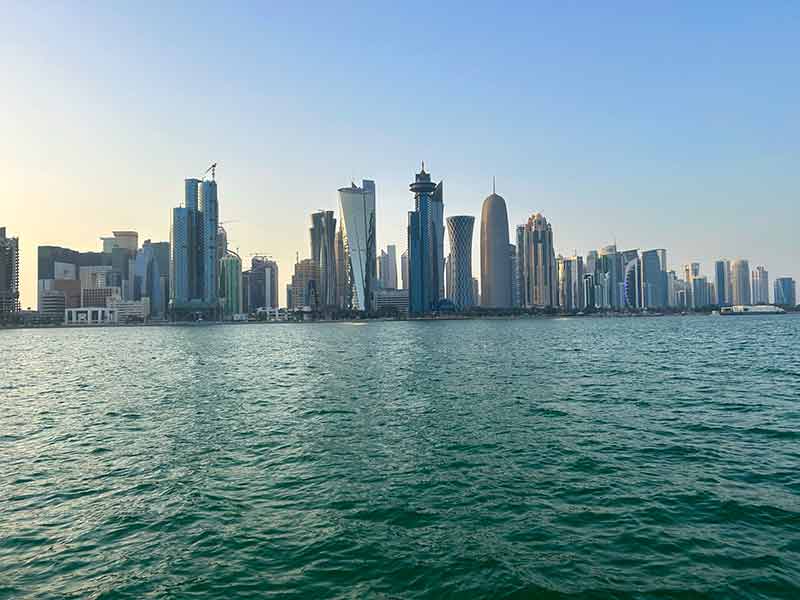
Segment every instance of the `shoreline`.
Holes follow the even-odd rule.
[[[244,326],[253,325],[302,325],[325,324],[366,324],[372,322],[427,322],[450,321],[499,320],[562,319],[616,319],[674,317],[703,317],[714,316],[712,312],[696,312],[676,313],[650,313],[646,314],[622,313],[558,314],[481,315],[445,315],[410,317],[404,318],[390,317],[339,319],[289,320],[211,321],[159,321],[140,323],[118,323],[83,325],[51,324],[30,324],[0,325],[0,331],[22,329],[86,329],[109,328],[170,327]],[[797,314],[797,311],[787,311],[785,315]],[[751,316],[776,316],[774,315],[747,315]]]

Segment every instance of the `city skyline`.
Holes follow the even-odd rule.
[[[661,300],[655,301],[651,299],[651,295],[655,294],[660,298],[665,292],[664,290],[644,289],[645,283],[652,288],[656,284],[642,280],[642,270],[650,254],[654,255],[653,259],[659,266],[658,270],[665,275],[670,271],[684,276],[684,281],[688,281],[692,285],[698,284],[702,280],[702,291],[687,290],[686,302],[692,306],[699,307],[718,304],[718,299],[725,298],[727,304],[761,304],[773,302],[775,297],[775,287],[774,283],[781,279],[796,280],[790,275],[778,274],[770,276],[769,269],[746,258],[739,258],[732,260],[725,258],[716,258],[710,261],[706,260],[703,264],[709,263],[709,268],[703,269],[699,261],[692,261],[678,265],[667,261],[667,254],[665,250],[653,249],[652,245],[641,246],[635,250],[625,251],[617,250],[617,246],[613,244],[596,249],[587,249],[583,255],[580,251],[576,255],[565,254],[555,249],[559,247],[555,240],[551,240],[552,248],[551,252],[552,262],[548,268],[554,273],[554,283],[555,287],[547,292],[549,299],[543,304],[529,299],[526,304],[530,307],[538,306],[559,305],[559,299],[563,297],[564,291],[557,275],[562,272],[561,261],[573,260],[580,257],[582,263],[584,258],[588,261],[602,259],[605,253],[611,252],[619,255],[622,260],[620,273],[614,274],[611,268],[611,276],[610,289],[606,291],[608,298],[605,303],[599,301],[598,305],[605,304],[610,308],[623,309],[627,307],[654,308],[666,305]],[[336,263],[335,247],[339,242],[339,237],[345,230],[344,221],[341,217],[342,211],[341,200],[351,192],[356,192],[358,199],[362,198],[363,189],[367,191],[368,197],[368,206],[362,199],[357,202],[358,208],[357,217],[354,222],[359,224],[359,229],[367,228],[358,235],[361,248],[356,264],[361,266],[357,269],[363,271],[368,262],[372,264],[367,268],[373,272],[371,278],[364,277],[365,284],[371,280],[372,292],[385,286],[379,270],[379,264],[383,258],[388,258],[384,250],[377,246],[379,242],[374,239],[375,234],[370,232],[374,227],[370,222],[374,223],[376,216],[380,211],[380,203],[376,201],[375,182],[371,180],[363,180],[364,188],[360,188],[354,183],[338,190],[340,205],[337,211],[322,209],[314,211],[306,217],[311,221],[311,229],[307,230],[310,252],[300,263],[313,260],[320,264],[320,253],[332,255],[327,260],[331,268],[321,270],[315,275],[309,275],[315,286],[319,286],[314,293],[324,295],[311,304],[322,307],[340,304],[337,297],[339,289],[324,291],[332,284],[338,287],[342,284],[336,284],[336,271],[340,268]],[[208,225],[204,227],[201,221],[205,218],[202,210],[198,212],[199,217],[196,244],[201,254],[213,255],[209,263],[218,272],[220,268],[219,259],[230,253],[238,257],[241,271],[245,262],[240,256],[238,252],[228,251],[228,245],[227,234],[218,215],[217,194],[217,185],[214,179],[203,179],[187,178],[184,182],[184,197],[180,202],[180,207],[172,209],[170,236],[175,236],[173,229],[178,213],[182,214],[204,204],[204,197],[211,197],[213,213]],[[516,225],[509,222],[509,246],[514,264],[513,272],[517,274],[517,269],[521,269],[515,280],[513,275],[509,285],[513,288],[515,284],[521,286],[519,290],[509,289],[510,295],[521,294],[516,300],[522,306],[526,305],[525,270],[530,267],[525,266],[526,252],[521,252],[517,258],[516,251],[521,241],[520,233],[536,219],[545,219],[540,213],[536,213],[528,219],[528,224],[523,223]],[[101,252],[111,252],[112,248],[121,245],[134,254],[148,251],[149,245],[154,244],[149,238],[145,240],[140,250],[137,245],[139,233],[135,231],[114,231],[114,237],[98,236],[102,248],[88,251],[65,248],[67,251],[88,254],[97,254]],[[623,295],[618,298],[613,289],[619,284],[626,286],[631,276],[628,272],[629,268],[636,266],[635,279],[638,283],[629,303],[627,287]],[[430,184],[431,194],[439,199],[439,213],[449,220],[452,216],[448,214],[442,203],[442,181],[438,184]],[[480,229],[474,228],[478,231],[473,231],[473,237],[478,239],[478,248],[472,251],[472,263],[477,266],[477,274],[480,275],[481,264],[480,241]],[[442,287],[446,276],[446,259],[452,251],[449,241],[445,246],[444,239],[448,237],[444,234],[440,244],[444,246],[441,272],[442,278]],[[572,300],[566,304],[562,302],[560,307],[585,305],[588,295],[579,301],[575,296],[582,285],[574,280],[571,285],[575,286],[573,293]],[[364,297],[372,295],[358,289],[365,286],[353,285],[352,293],[353,303],[353,308],[358,308]],[[131,258],[130,269],[132,274],[135,268],[137,279],[142,277],[139,273],[139,269],[145,269],[145,273],[150,273],[147,267],[140,264],[144,258],[140,256],[135,256]],[[122,282],[123,287],[116,293],[125,299],[133,298],[134,279],[132,275],[129,284],[132,288],[126,292],[123,286],[128,285],[127,280]],[[393,263],[393,269],[396,274],[394,280],[398,286],[405,285],[402,281],[401,265],[395,259]],[[481,212],[485,213],[486,201],[497,198],[505,205],[504,200],[493,192],[484,201]],[[156,242],[155,247],[166,245],[166,251],[174,253],[176,248],[167,242]],[[291,286],[293,279],[292,269],[287,268],[286,281],[286,286]],[[695,293],[709,301],[696,304],[691,298]],[[321,252],[320,235],[330,238],[325,245],[327,249]],[[218,229],[217,234],[211,238],[206,235],[206,229]],[[283,294],[277,292],[278,306],[289,306],[289,299],[283,304],[279,301]],[[202,279],[204,270],[192,265],[191,270],[198,270],[198,279]],[[442,300],[453,300],[444,292],[443,286],[439,297]],[[176,279],[171,276],[173,267],[169,267],[168,279],[175,285]],[[156,309],[153,314],[164,314],[158,308],[162,302],[159,298],[156,304]],[[423,163],[422,177],[427,181],[431,180],[429,174],[425,172]],[[720,282],[724,280],[725,290],[720,297],[719,287]],[[756,290],[756,279],[758,275],[764,279],[759,285],[760,289]],[[370,257],[369,252],[365,253],[367,245],[376,252],[374,256]],[[551,224],[544,220],[545,226],[552,231],[549,236],[553,237]],[[627,255],[635,256],[637,263],[633,265]],[[253,257],[254,261],[260,258],[259,252],[248,255]],[[283,289],[283,282],[273,284],[278,290]],[[171,293],[155,291],[156,296],[165,296]],[[583,263],[578,270],[574,270],[575,274],[584,272]],[[45,248],[60,247],[56,244],[44,244]],[[321,229],[323,221],[328,232],[324,235]],[[81,267],[80,279],[83,279],[84,271],[87,267]],[[385,247],[391,250],[397,248],[393,243]],[[20,281],[20,289],[24,289],[24,276]],[[479,222],[483,223],[485,215],[481,213]],[[511,233],[516,229],[516,240],[512,238]],[[301,255],[299,249],[295,255],[298,261]],[[244,279],[239,286],[250,285]],[[532,299],[535,294],[531,289],[528,293]],[[514,302],[508,301],[508,307],[515,306]],[[342,235],[345,247],[347,235]],[[720,265],[725,265],[724,273],[720,270]],[[37,303],[41,308],[41,298],[37,298]],[[111,266],[94,268],[111,269]],[[323,282],[326,278],[330,280],[327,285]],[[151,283],[148,288],[152,290],[155,286]],[[336,228],[337,218],[341,226]],[[211,279],[218,280],[216,273]],[[94,282],[91,287],[97,287],[98,283]],[[494,191],[495,183],[493,177],[492,187]],[[220,252],[220,243],[225,247]],[[416,313],[425,312],[433,309],[427,309]],[[407,255],[407,248],[401,254]],[[245,292],[245,301],[248,297],[248,292]],[[421,174],[417,174],[417,184]],[[335,229],[335,239],[331,233]],[[328,301],[324,301],[324,297],[330,297]],[[641,247],[642,255],[637,254]],[[251,274],[242,272],[245,277]],[[351,270],[352,266],[348,264],[347,268]],[[137,298],[143,294],[137,292]],[[317,254],[317,258],[313,258],[313,254]],[[241,305],[246,308],[246,302]],[[208,303],[209,299],[203,298]],[[363,210],[369,210],[363,214]],[[276,273],[279,268],[275,267]],[[79,276],[76,271],[75,277]],[[217,166],[215,162],[213,169]],[[707,291],[705,285],[709,286]],[[300,264],[295,261],[295,265]],[[198,285],[196,287],[206,287]]]
[[[796,222],[798,91],[786,78],[798,49],[793,6],[766,17],[742,6],[629,7],[623,20],[606,7],[510,7],[501,14],[471,6],[454,20],[446,6],[424,6],[424,31],[450,41],[431,53],[411,49],[400,59],[392,49],[422,5],[388,6],[382,18],[358,5],[309,11],[284,6],[268,11],[217,7],[222,23],[214,49],[201,45],[204,19],[167,6],[156,23],[132,7],[13,5],[9,7],[3,59],[8,83],[0,142],[6,187],[0,210],[3,225],[20,238],[22,307],[36,306],[36,247],[49,244],[96,251],[98,232],[116,228],[137,230],[142,239],[169,240],[163,210],[178,203],[181,178],[199,176],[209,159],[219,160],[225,185],[220,219],[239,221],[228,226],[230,245],[244,257],[267,252],[280,263],[280,290],[289,282],[296,251],[303,252],[307,215],[319,208],[335,209],[335,187],[368,176],[379,183],[377,245],[405,249],[408,174],[422,157],[448,186],[446,215],[477,215],[495,174],[508,206],[511,227],[540,211],[557,230],[556,252],[568,256],[619,241],[620,247],[668,248],[672,268],[700,259],[707,274],[717,258],[747,258],[751,265],[766,265],[772,277],[800,278],[800,247],[791,223]],[[360,39],[342,39],[328,25],[333,18],[363,23]],[[357,73],[371,80],[368,92],[358,97],[338,84]],[[206,65],[213,78],[202,96],[191,92],[198,65]],[[479,49],[473,41],[484,30],[507,32],[489,49]],[[185,31],[185,48],[158,42],[159,32]],[[404,81],[411,72],[424,87],[437,90],[423,100]],[[317,81],[297,75],[312,70],[326,75]],[[499,91],[507,100],[501,108],[494,100]],[[354,143],[366,132],[372,144]],[[133,97],[130,89],[148,90]]]

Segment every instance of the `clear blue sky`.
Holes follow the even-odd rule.
[[[478,214],[493,175],[508,204],[512,228],[539,210],[553,223],[558,251],[582,253],[617,239],[621,248],[667,247],[672,266],[697,259],[708,273],[712,259],[744,257],[768,267],[771,276],[800,276],[800,208],[800,6],[797,2],[611,3],[383,3],[275,4],[43,3],[7,3],[0,27],[0,60],[4,81],[0,102],[0,156],[5,184],[0,200],[0,220],[23,244],[23,304],[35,305],[35,247],[46,242],[90,250],[112,229],[137,229],[143,238],[168,239],[170,209],[181,200],[183,177],[200,175],[209,162],[219,161],[220,217],[239,221],[228,226],[230,240],[245,256],[262,251],[279,259],[282,283],[290,277],[295,251],[307,256],[308,213],[317,208],[336,208],[336,188],[367,177],[378,182],[378,243],[405,246],[405,214],[413,204],[407,187],[423,158],[435,178],[445,180],[445,214]]]

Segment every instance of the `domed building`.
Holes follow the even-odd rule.
[[[512,302],[511,257],[509,249],[509,234],[507,210],[505,200],[494,192],[484,200],[482,208],[480,238],[481,268],[481,305],[488,308],[511,308]]]

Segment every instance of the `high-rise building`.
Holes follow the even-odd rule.
[[[638,310],[644,307],[642,289],[642,273],[641,260],[637,249],[622,252],[623,268],[622,295],[624,308],[631,310]]]
[[[448,261],[449,265],[448,296],[459,311],[474,306],[472,284],[472,244],[474,223],[475,219],[471,216],[452,216],[446,219],[449,238],[449,245],[450,251]]]
[[[227,233],[223,226],[219,225],[217,229],[216,255],[217,257],[217,262],[227,255],[228,249],[228,242]]]
[[[780,306],[795,307],[797,304],[796,287],[796,283],[791,277],[784,277],[780,278],[776,278],[774,282],[774,304]]]
[[[20,311],[19,278],[19,240],[15,237],[11,238],[6,236],[6,227],[0,227],[0,321],[9,320]]]
[[[732,300],[732,292],[730,270],[730,262],[726,260],[717,260],[714,265],[714,282],[715,292],[714,303],[718,306],[727,306],[731,304]]]
[[[712,294],[713,285],[708,280],[706,276],[693,276],[687,287],[691,290],[691,306],[695,309],[702,309],[712,305],[713,301]]]
[[[517,252],[523,259],[521,298],[525,307],[558,307],[558,274],[554,246],[552,227],[541,213],[534,213],[525,225],[522,234],[522,250]]]
[[[402,288],[407,290],[409,286],[408,279],[409,281],[408,251],[404,251],[401,255],[401,268]]]
[[[361,188],[354,183],[349,187],[339,188],[339,208],[342,227],[342,239],[346,260],[347,275],[352,291],[352,307],[363,312],[372,312],[372,293],[375,289],[377,277],[376,262],[376,194],[374,181],[363,180]]]
[[[217,236],[219,231],[217,182],[213,180],[185,179],[183,206],[172,209],[170,250],[170,308],[173,318],[184,318],[189,315],[202,315],[216,317],[219,311],[218,292],[219,277],[218,244]]]
[[[149,299],[150,317],[160,319],[167,317],[168,301],[167,291],[168,287],[168,277],[163,269],[169,263],[169,246],[168,242],[153,243],[149,240],[146,240],[136,255],[134,271],[133,292],[133,301],[139,301],[145,298]]]
[[[753,304],[769,304],[769,276],[768,272],[764,266],[757,266],[755,270],[752,273],[752,296]]]
[[[234,316],[242,313],[242,262],[240,256],[234,252],[228,250],[226,255],[220,259],[219,272],[219,295],[222,307],[223,318],[231,320]]]
[[[517,254],[517,246],[514,244],[509,244],[509,252],[511,271],[511,297],[512,307],[519,308],[521,305],[520,280],[518,276],[519,270],[519,260]]]
[[[625,305],[620,289],[623,284],[623,266],[622,256],[617,250],[616,245],[609,245],[600,249],[597,255],[595,288],[596,292],[596,304],[598,308],[609,309],[619,309]]]
[[[254,313],[260,308],[278,308],[278,266],[276,262],[265,256],[254,256],[251,260],[251,269],[247,277],[247,301],[244,305],[249,313]]]
[[[415,175],[415,180],[409,187],[415,198],[415,210],[409,213],[408,227],[409,313],[414,314],[428,313],[436,309],[440,301],[444,296],[444,236],[443,183],[435,184],[431,181],[430,174],[425,171],[423,162],[421,172]]]
[[[317,284],[320,306],[333,306],[337,304],[336,295],[337,276],[335,247],[336,241],[336,221],[333,211],[318,211],[311,215],[310,241],[311,255],[317,266]]]
[[[751,286],[751,278],[749,266],[749,261],[742,259],[731,262],[731,280],[732,294],[731,303],[734,305],[748,305],[752,304]]]
[[[378,274],[381,288],[389,290],[392,289],[397,289],[397,254],[395,245],[388,245],[385,251],[382,249],[378,262]]]
[[[513,306],[512,291],[512,271],[511,258],[509,252],[509,229],[506,201],[493,190],[492,194],[486,197],[483,202],[481,216],[480,244],[481,286],[481,306],[489,308],[509,308]]]
[[[564,312],[575,312],[584,310],[586,307],[586,299],[584,287],[585,279],[583,257],[579,256],[566,257],[558,256],[557,261],[559,289],[559,305]]]
[[[479,280],[473,276],[472,281],[472,293],[474,304],[477,306],[481,305],[481,300],[479,286]]]
[[[319,306],[318,295],[316,287],[316,263],[311,259],[304,259],[299,261],[295,264],[294,273],[291,279],[291,283],[287,287],[287,307],[291,310],[300,310],[304,308],[309,308],[315,311]]]
[[[336,232],[335,241],[336,288],[336,306],[341,309],[347,310],[351,308],[352,304],[352,287],[348,270],[348,260],[344,245],[344,235],[342,229],[342,221],[340,218],[339,227]]]
[[[199,190],[199,210],[200,214],[202,247],[201,252],[201,263],[203,300],[209,305],[215,305],[218,300],[218,276],[219,262],[217,258],[218,209],[217,184],[212,180],[205,180],[200,183]]]
[[[666,250],[661,249],[643,251],[641,255],[641,260],[642,282],[641,281],[642,292],[643,308],[654,309],[661,309],[667,307],[667,283],[666,260]]]

